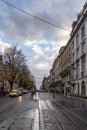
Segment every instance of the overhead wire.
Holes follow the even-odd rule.
[[[62,27],[48,21],[41,18],[30,13],[22,9],[15,6],[14,5],[3,0],[0,0],[0,1],[13,8],[14,8],[19,11],[25,14],[35,18],[41,21],[53,26],[61,29],[66,31],[71,32],[67,29]]]

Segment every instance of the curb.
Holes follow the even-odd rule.
[[[39,118],[39,110],[37,108],[35,111],[35,116],[34,120],[33,124],[34,122],[33,129],[34,130],[39,130],[39,121],[40,123]]]

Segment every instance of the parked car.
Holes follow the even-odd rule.
[[[11,90],[9,94],[10,97],[15,97],[19,96],[19,91],[17,90]]]
[[[28,92],[27,88],[26,90],[25,88],[23,91],[23,94],[27,94]]]
[[[20,96],[24,95],[23,94],[22,90],[18,90]]]

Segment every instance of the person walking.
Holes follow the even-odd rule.
[[[32,89],[31,94],[31,99],[33,99],[33,98],[34,93]]]
[[[53,98],[55,98],[55,95],[53,90]]]

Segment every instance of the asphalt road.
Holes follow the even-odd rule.
[[[31,98],[30,94],[26,94],[22,96],[20,96],[15,98],[14,96],[14,98],[10,97],[1,98],[0,101],[0,123],[1,123],[5,120],[11,117],[13,117],[17,116],[17,114],[25,112],[28,110],[30,110],[34,108],[38,108],[38,101],[31,100]]]
[[[14,98],[7,97],[0,99],[0,123],[4,121],[10,117],[14,117],[18,115],[19,114],[24,113],[27,111],[35,109],[39,109],[40,121],[40,130],[75,130],[87,130],[87,100],[71,97],[63,96],[59,95],[55,95],[55,98],[53,98],[53,95],[49,93],[39,93],[39,100],[32,100],[30,96],[30,94],[28,94]]]

